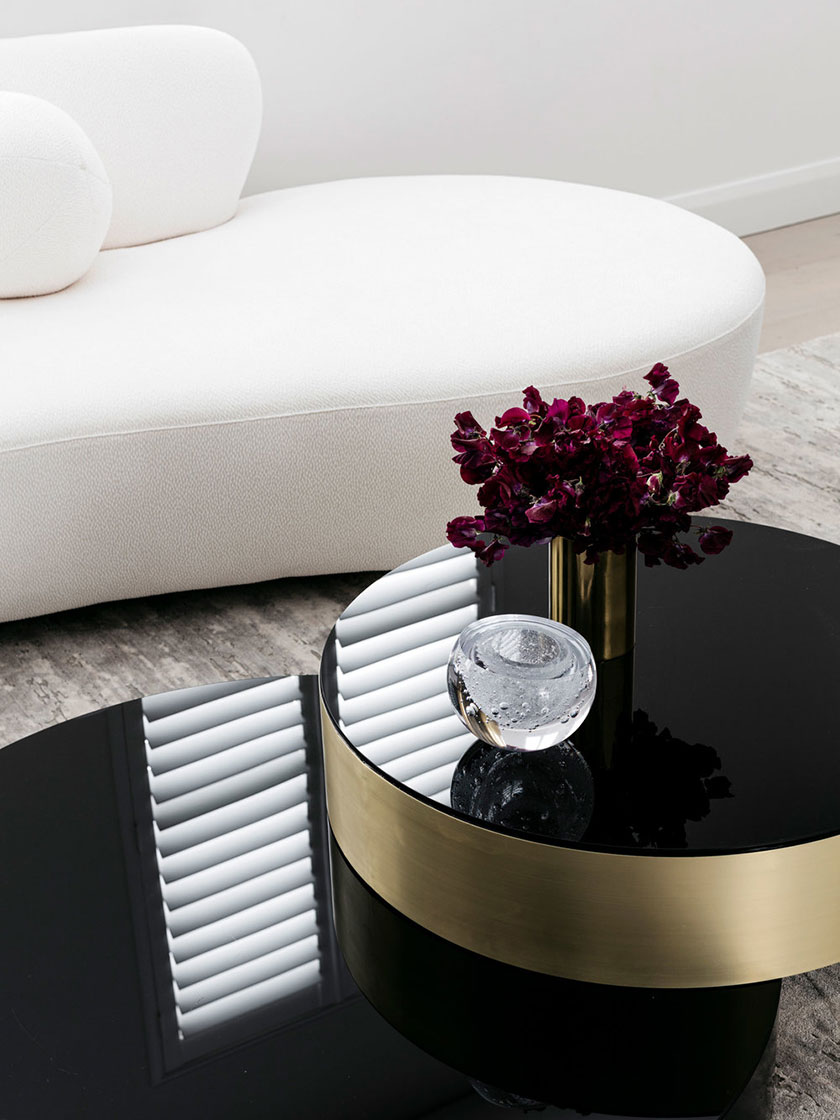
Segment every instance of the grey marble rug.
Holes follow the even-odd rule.
[[[27,621],[0,624],[0,746],[48,725],[129,698],[216,680],[315,671],[326,634],[340,611],[376,574],[361,574],[289,580],[101,605]],[[840,543],[840,334],[763,355],[759,358],[739,439],[731,451],[750,451],[758,466],[739,484],[725,508],[726,516],[802,531]],[[840,1115],[840,969],[827,969],[786,982],[780,1024],[774,1120],[836,1120]]]
[[[757,466],[734,488],[729,499],[721,508],[728,516],[794,530],[840,543],[840,333],[759,356],[735,452],[750,451]]]

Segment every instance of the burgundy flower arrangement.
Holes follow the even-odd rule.
[[[620,553],[635,540],[647,566],[663,563],[683,569],[704,559],[677,535],[691,529],[691,514],[719,503],[754,464],[748,455],[733,457],[700,422],[701,411],[686,399],[678,399],[679,385],[660,362],[645,376],[652,388],[645,395],[626,389],[609,401],[587,406],[580,398],[556,399],[549,405],[532,386],[524,390],[523,407],[508,408],[488,434],[469,412],[458,413],[451,440],[464,482],[480,486],[477,497],[484,511],[480,517],[456,517],[447,525],[447,537],[455,546],[471,548],[487,566],[502,556],[509,545],[534,545],[558,536],[567,537],[589,564],[608,549]],[[701,552],[717,555],[731,540],[732,531],[718,525],[698,532]]]

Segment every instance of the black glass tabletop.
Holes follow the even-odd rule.
[[[400,916],[359,880],[330,838],[324,807],[316,679],[282,678],[224,684],[147,698],[65,723],[0,751],[0,872],[3,906],[0,921],[0,1115],[11,1120],[57,1118],[253,1118],[280,1115],[302,1120],[491,1120],[502,1109],[568,1119],[578,1116],[760,1118],[766,1116],[779,982],[690,991],[620,988],[560,980],[500,964],[450,944]]]
[[[515,548],[488,570],[469,553],[446,545],[378,579],[343,612],[329,640],[322,665],[322,694],[330,717],[354,751],[390,780],[445,811],[490,823],[490,827],[596,849],[690,854],[746,851],[800,843],[840,833],[840,753],[836,749],[839,721],[833,696],[840,676],[840,548],[824,541],[763,526],[729,523],[735,534],[728,550],[687,571],[639,566],[636,645],[632,653],[598,665],[598,690],[591,714],[568,745],[523,755],[478,743],[455,715],[446,687],[446,666],[455,637],[473,619],[507,612],[548,616],[548,547]]]

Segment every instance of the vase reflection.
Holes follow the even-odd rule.
[[[594,701],[587,719],[575,733],[574,742],[594,771],[601,771],[612,767],[616,750],[633,711],[635,654],[632,650],[622,656],[605,660],[599,660],[596,664],[598,682]]]
[[[680,849],[688,846],[686,827],[688,823],[702,820],[710,814],[713,801],[732,797],[731,782],[721,771],[721,761],[716,751],[708,745],[683,741],[670,733],[668,728],[659,728],[646,712],[637,710],[619,725],[610,765],[597,774],[595,806],[587,839],[610,845],[629,847]]]

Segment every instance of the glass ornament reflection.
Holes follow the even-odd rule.
[[[465,725],[476,737],[493,746],[520,751],[544,750],[569,738],[584,721],[592,705],[596,687],[596,672],[593,654],[586,640],[569,626],[531,615],[497,615],[477,620],[466,627],[456,641],[448,662],[447,681],[451,702]]]
[[[570,742],[563,742],[543,751],[524,752],[498,748],[476,741],[457,764],[449,793],[452,807],[470,817],[530,835],[543,836],[562,841],[578,841],[586,833],[593,815],[595,798],[593,775],[586,761]]]

